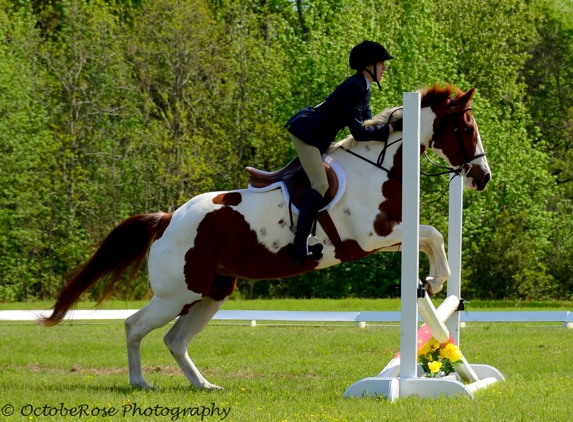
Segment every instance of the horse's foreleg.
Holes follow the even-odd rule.
[[[436,294],[442,290],[444,282],[450,277],[451,273],[444,247],[444,240],[442,234],[432,226],[420,225],[420,250],[426,253],[429,259],[430,269],[429,275],[426,279],[426,289],[430,295]]]
[[[221,300],[216,300],[210,297],[204,297],[191,305],[186,314],[179,317],[177,321],[164,337],[164,340],[171,353],[183,371],[185,375],[194,386],[198,388],[211,389],[218,389],[222,388],[208,382],[202,375],[189,357],[187,349],[188,345],[196,335],[202,331],[215,314],[220,308],[224,302],[225,298]]]
[[[165,325],[175,318],[181,310],[183,305],[179,303],[168,300],[153,297],[145,307],[126,319],[125,324],[128,358],[130,385],[145,388],[153,388],[145,380],[142,369],[140,347],[142,339],[150,332],[155,329]]]

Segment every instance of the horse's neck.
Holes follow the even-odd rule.
[[[420,118],[420,144],[427,148],[428,148],[434,132],[434,123],[437,116],[430,107],[426,107],[421,109]]]
[[[387,178],[387,172],[379,167],[389,170],[393,165],[395,155],[402,144],[401,133],[390,134],[390,136],[386,146],[383,142],[361,142],[357,143],[349,150],[341,148],[337,148],[329,153],[335,161],[341,165],[348,181],[352,185],[353,179],[357,179],[359,184],[367,183],[377,185],[379,188]],[[383,159],[383,163],[379,161]]]
[[[389,170],[393,167],[394,157],[402,145],[403,132],[396,132],[389,135],[388,142],[355,142],[347,144],[346,147],[352,145],[351,152],[360,156]],[[377,180],[378,178],[387,176],[386,172],[381,172],[380,168],[356,157],[341,148],[337,148],[328,152],[335,160],[341,163],[346,172],[359,168],[361,173],[365,173]],[[436,116],[430,107],[426,107],[421,109],[420,118],[420,145],[428,148],[434,132],[434,123]],[[383,164],[378,161],[383,157],[384,159]]]
[[[384,163],[378,163],[385,167],[392,164],[394,155],[402,144],[403,132],[391,133],[387,142],[358,142],[353,145],[351,151],[375,163],[377,163],[382,154],[384,154]],[[434,123],[436,116],[430,107],[421,109],[420,118],[420,144],[426,148],[428,148],[434,132]],[[339,160],[346,155],[350,155],[343,149],[339,148],[329,152],[335,159]],[[368,165],[364,160],[360,165]]]

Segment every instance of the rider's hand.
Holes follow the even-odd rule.
[[[396,121],[391,123],[392,129],[395,131],[402,131],[403,129],[403,119],[401,118]]]

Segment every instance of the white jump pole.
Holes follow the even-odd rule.
[[[415,395],[416,381],[424,381],[417,378],[418,301],[419,269],[419,205],[420,183],[419,177],[420,171],[420,131],[421,95],[417,92],[403,94],[403,115],[404,121],[402,151],[403,156],[402,189],[402,221],[401,316],[400,362],[399,377],[370,377],[357,381],[346,390],[344,397],[383,395],[393,401],[403,395]]]
[[[448,260],[451,272],[447,285],[447,293],[448,297],[456,297],[461,299],[462,246],[463,210],[463,188],[464,178],[452,175],[450,180],[449,197],[448,245]],[[501,381],[505,379],[502,373],[496,368],[486,364],[467,364],[468,370],[477,376],[478,381],[466,386],[472,393],[478,389],[486,387],[494,382]],[[455,344],[460,345],[460,312],[454,312],[446,321],[446,327]]]
[[[448,261],[450,266],[451,274],[447,284],[447,297],[454,296],[462,299],[461,292],[462,247],[463,199],[463,178],[452,175],[450,180],[449,197],[448,245]],[[460,345],[460,313],[456,312],[446,321],[446,325],[453,339],[455,344]]]
[[[410,222],[402,225],[401,291],[401,335],[400,348],[401,354],[400,379],[416,378],[417,368],[417,356],[418,306],[417,297],[419,273],[419,217],[420,209],[419,205],[420,189],[420,132],[419,128],[421,93],[403,93],[404,116],[403,141],[402,204],[402,222]]]

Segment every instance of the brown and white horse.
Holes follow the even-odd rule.
[[[401,132],[391,134],[387,144],[376,142],[356,142],[350,137],[332,146],[328,152],[329,160],[342,169],[345,189],[328,211],[339,235],[338,249],[319,224],[316,235],[324,244],[323,257],[320,261],[309,259],[303,267],[292,267],[290,260],[290,249],[293,239],[289,202],[280,188],[257,192],[252,189],[206,193],[193,198],[173,213],[155,213],[130,217],[110,232],[94,255],[78,270],[61,291],[50,316],[39,319],[43,325],[54,325],[60,322],[79,297],[100,279],[106,283],[105,293],[110,292],[122,273],[128,270],[132,279],[147,254],[149,277],[155,295],[148,304],[125,321],[130,379],[131,385],[149,388],[142,371],[140,351],[141,340],[151,331],[177,319],[164,338],[166,345],[191,383],[199,388],[218,388],[203,377],[189,357],[187,351],[188,344],[208,323],[234,289],[238,277],[252,280],[282,278],[334,265],[343,261],[339,251],[344,246],[353,260],[380,251],[398,250],[401,243],[402,189],[401,182],[402,166]],[[434,86],[422,91],[420,133],[422,152],[431,148],[465,179],[465,186],[471,189],[483,190],[491,177],[478,129],[470,108],[474,89],[464,93],[452,86]],[[437,293],[450,274],[441,234],[432,226],[420,226],[420,247],[429,257],[430,273],[426,280],[430,292]],[[387,120],[392,108],[376,117],[368,124],[378,124]]]

